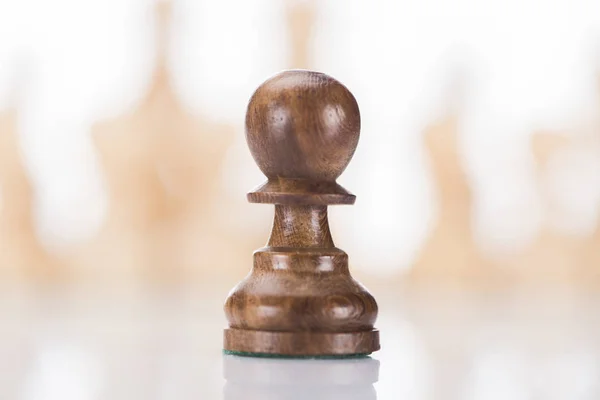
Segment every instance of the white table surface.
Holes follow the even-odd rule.
[[[381,332],[382,350],[365,359],[335,360],[295,360],[243,358],[223,355],[221,351],[222,329],[225,325],[221,304],[228,290],[224,287],[207,285],[166,292],[138,288],[37,290],[11,287],[0,292],[0,399],[20,400],[173,399],[182,400],[315,399],[342,400],[391,399],[600,399],[600,295],[557,289],[513,291],[503,293],[427,290],[410,294],[373,290],[380,303],[380,315],[377,325]]]

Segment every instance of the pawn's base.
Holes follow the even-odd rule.
[[[258,356],[309,357],[330,357],[365,356],[380,349],[378,330],[337,333],[313,332],[282,332],[247,330],[230,328],[224,330],[224,352]]]

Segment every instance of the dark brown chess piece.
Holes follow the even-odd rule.
[[[275,216],[272,231],[267,246],[254,252],[254,266],[250,275],[233,289],[226,301],[225,310],[229,325],[224,334],[224,348],[226,352],[245,354],[264,354],[288,356],[341,356],[369,354],[379,349],[379,333],[373,327],[377,314],[377,304],[367,290],[349,275],[347,254],[334,246],[328,225],[327,205],[354,204],[355,197],[334,181],[347,166],[357,146],[360,129],[360,115],[356,100],[345,86],[325,74],[302,70],[284,71],[269,79],[256,90],[249,103],[246,116],[246,138],[253,157],[269,181],[247,194],[250,202],[275,204]]]

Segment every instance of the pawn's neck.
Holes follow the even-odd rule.
[[[293,247],[304,248],[308,247],[317,248],[333,248],[334,244],[331,235],[328,222],[327,210],[327,206],[321,205],[276,205],[274,221],[271,235],[268,242],[268,246],[273,247]]]

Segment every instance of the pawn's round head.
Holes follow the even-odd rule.
[[[293,70],[282,72],[265,81],[255,92],[251,98],[247,109],[246,120],[246,138],[252,154],[258,166],[268,178],[303,179],[314,181],[334,181],[343,172],[353,155],[358,143],[360,128],[360,117],[358,105],[354,97],[346,87],[331,77],[321,73],[303,70]]]

